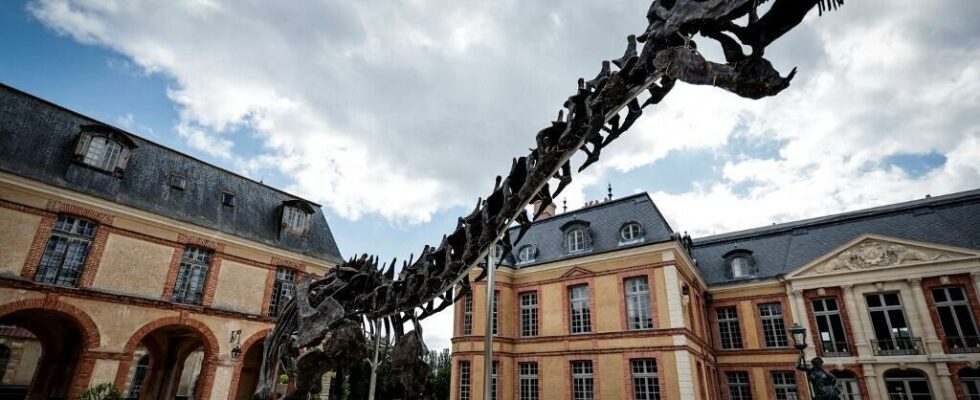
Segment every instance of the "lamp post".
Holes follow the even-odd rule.
[[[810,398],[814,400],[837,400],[839,396],[836,377],[822,369],[823,362],[820,357],[815,357],[811,362],[812,367],[807,365],[805,357],[805,350],[808,346],[806,342],[806,330],[800,323],[794,323],[789,330],[794,343],[794,347],[801,353],[796,368],[801,371],[805,372],[811,394]]]

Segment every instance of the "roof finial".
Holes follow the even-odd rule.
[[[563,213],[567,212],[567,198],[563,198]]]
[[[607,182],[608,200],[612,200],[613,198],[613,196],[611,182]]]

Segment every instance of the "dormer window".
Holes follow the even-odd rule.
[[[532,245],[524,245],[519,249],[518,254],[518,263],[526,263],[533,262],[535,259],[537,251],[536,247]]]
[[[592,244],[592,239],[589,230],[589,222],[581,220],[573,220],[564,224],[560,227],[564,236],[564,246],[567,253],[571,254],[589,251]]]
[[[628,222],[621,227],[620,234],[620,244],[630,244],[642,241],[643,239],[643,232],[642,228],[640,224],[635,222]]]
[[[88,165],[107,171],[112,171],[115,167],[118,161],[122,148],[120,144],[110,139],[101,137],[93,137],[90,142],[82,162]]]
[[[75,150],[74,155],[76,161],[88,167],[117,175],[121,175],[128,163],[131,152],[136,146],[132,139],[124,133],[108,126],[96,125],[87,125],[82,128]]]
[[[312,216],[315,211],[311,205],[303,201],[297,200],[284,202],[282,212],[281,230],[288,233],[299,236],[305,236],[308,234],[312,219]]]
[[[186,177],[183,175],[175,172],[171,174],[170,179],[170,187],[175,189],[182,190],[186,190]]]
[[[739,278],[746,277],[750,275],[749,270],[749,264],[747,258],[743,256],[736,256],[731,259],[730,264],[731,264],[732,276],[735,278]]]
[[[750,250],[737,248],[725,254],[724,257],[730,269],[730,275],[732,279],[737,279],[750,277],[756,275],[755,262]]]
[[[226,192],[222,192],[222,205],[228,207],[234,207],[235,205],[235,195],[234,193]]]
[[[566,234],[566,245],[569,252],[571,253],[585,251],[585,234],[584,229],[580,228],[575,228],[570,230]]]

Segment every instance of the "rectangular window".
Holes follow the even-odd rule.
[[[205,249],[188,246],[185,247],[174,288],[172,300],[179,303],[197,305],[201,304],[205,282],[207,277],[211,255],[211,252]]]
[[[630,361],[633,388],[634,400],[660,400],[660,395],[659,380],[656,361],[655,359],[635,359]]]
[[[276,273],[276,278],[273,285],[270,302],[269,316],[278,317],[281,307],[293,296],[295,288],[295,271],[289,268],[279,267]]]
[[[470,372],[470,363],[467,361],[460,361],[459,364],[459,400],[470,400],[470,385],[471,379]]]
[[[572,377],[572,390],[573,400],[594,400],[594,375],[592,361],[571,361]]]
[[[729,396],[729,400],[752,400],[752,394],[749,379],[749,375],[747,371],[730,371],[725,373],[726,375]]]
[[[873,349],[877,355],[901,355],[920,354],[922,350],[913,337],[905,316],[900,294],[895,292],[888,293],[877,293],[866,295],[866,301],[875,336],[873,343]]]
[[[499,296],[500,294],[498,290],[494,290],[494,295],[492,313],[492,335],[498,335],[498,312]]]
[[[776,400],[796,400],[800,399],[796,383],[795,373],[791,371],[773,371],[771,374],[773,384],[773,388]]]
[[[719,336],[722,349],[742,349],[742,342],[740,329],[736,307],[732,306],[728,307],[721,307],[716,309],[717,316],[717,320],[719,327]]]
[[[227,192],[222,192],[222,204],[225,206],[230,207],[234,207],[235,205],[235,196],[233,193]]]
[[[816,340],[820,344],[824,357],[846,356],[850,355],[848,343],[844,328],[842,318],[836,298],[823,298],[821,299],[814,299],[811,303],[816,324],[818,337]]]
[[[932,289],[932,294],[943,329],[944,334],[950,353],[957,353],[980,352],[980,338],[978,338],[978,332],[968,300],[963,287],[944,287]]]
[[[182,190],[186,190],[186,178],[181,174],[175,172],[171,174],[170,181],[170,186],[175,189]]]
[[[627,313],[628,329],[632,330],[649,329],[653,329],[653,324],[650,300],[650,292],[647,277],[636,277],[624,280]]]
[[[492,362],[491,379],[491,400],[498,400],[498,386],[499,382],[498,377],[498,361]]]
[[[528,292],[520,294],[521,337],[533,337],[538,335],[538,301],[537,292]]]
[[[765,347],[788,347],[788,339],[780,303],[759,304],[759,310],[762,324]]]
[[[473,301],[472,292],[465,295],[463,302],[463,314],[462,331],[462,335],[472,335],[473,309]]]
[[[89,249],[97,227],[96,223],[69,216],[59,216],[54,225],[52,233],[46,245],[37,271],[34,280],[37,282],[61,286],[74,287],[78,284],[78,279],[82,273]]]
[[[518,363],[519,375],[519,400],[539,400],[539,377],[538,364],[535,362],[523,362]]]
[[[591,320],[589,302],[589,289],[587,285],[569,287],[570,319],[570,329],[572,334],[587,333],[591,331]]]

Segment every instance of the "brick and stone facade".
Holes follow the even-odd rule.
[[[29,398],[74,398],[86,388],[110,382],[126,395],[134,382],[137,361],[146,354],[150,359],[138,398],[171,397],[192,393],[195,399],[250,399],[262,345],[275,320],[267,314],[276,272],[280,267],[296,270],[296,276],[322,275],[342,259],[320,209],[316,205],[309,234],[303,237],[279,233],[282,206],[301,199],[120,131],[136,144],[125,172],[108,174],[82,166],[70,156],[81,127],[101,123],[5,86],[0,88],[0,344],[11,349],[2,385],[23,387]],[[36,276],[48,249],[59,217],[71,217],[91,222],[94,227],[75,284],[38,283]],[[184,253],[187,247],[206,249],[210,255],[199,304],[185,304],[172,301]],[[178,170],[187,177],[187,188],[172,188],[169,176]],[[237,196],[234,207],[220,204],[221,188],[232,190]],[[1,335],[15,330],[28,335]],[[242,351],[238,358],[231,356],[237,347]],[[187,359],[200,361],[184,368]]]

